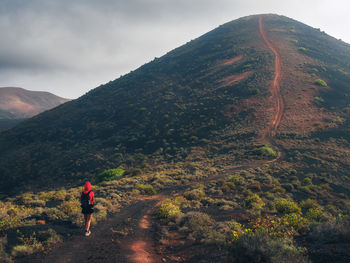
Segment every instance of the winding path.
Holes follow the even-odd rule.
[[[159,204],[159,202],[165,199],[165,196],[156,195],[151,198],[145,198],[126,207],[120,212],[95,228],[91,238],[85,238],[80,235],[76,235],[66,242],[59,248],[50,252],[46,255],[40,254],[29,257],[16,262],[31,262],[43,263],[50,262],[56,263],[93,262],[107,263],[110,262],[156,263],[164,261],[160,255],[156,253],[155,245],[152,239],[151,233],[151,229],[150,215]],[[259,30],[262,37],[267,46],[275,55],[275,74],[271,91],[271,97],[275,102],[275,110],[272,121],[264,133],[262,138],[277,146],[273,139],[275,136],[284,112],[284,102],[280,91],[281,69],[281,59],[278,52],[267,37],[264,27],[262,16],[259,16]],[[131,235],[124,238],[113,235],[113,229],[124,229],[130,227],[135,230]],[[281,156],[281,152],[279,151],[275,159],[263,163],[272,163],[278,161]],[[236,170],[253,167],[250,165],[244,165],[233,168]],[[256,163],[257,168],[262,163]],[[209,178],[213,180],[218,178]],[[131,222],[126,224],[125,222]]]
[[[284,102],[282,96],[280,92],[281,68],[281,61],[279,53],[269,40],[266,35],[266,33],[264,28],[263,19],[261,15],[259,18],[259,27],[260,33],[262,36],[266,44],[269,48],[275,55],[275,75],[271,91],[272,97],[275,101],[276,109],[273,120],[269,128],[268,132],[263,136],[265,137],[267,136],[274,137],[280,124],[284,111]]]

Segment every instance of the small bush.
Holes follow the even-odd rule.
[[[184,193],[184,197],[189,200],[200,200],[205,196],[205,192],[201,189],[194,189],[189,191],[188,191]]]
[[[320,206],[317,202],[316,200],[308,198],[308,199],[301,201],[300,205],[302,209],[309,210],[307,209],[314,208],[319,208]]]
[[[68,214],[80,212],[81,208],[81,204],[80,204],[79,200],[75,199],[70,199],[70,200],[62,202],[62,204],[57,208],[65,214],[68,215]]]
[[[293,228],[295,229],[293,230],[299,231],[303,229],[307,228],[307,227],[309,223],[307,219],[303,218],[300,214],[292,213],[284,216],[282,221],[284,225],[287,225]]]
[[[248,233],[244,234],[238,238],[235,242],[229,246],[229,254],[227,262],[248,263],[254,262],[256,263],[260,262],[283,263],[296,263],[307,262],[307,260],[304,256],[302,250],[295,247],[290,239],[285,238],[281,238],[275,239],[270,237],[266,232],[261,231],[254,233]]]
[[[53,221],[63,220],[67,217],[66,216],[62,211],[57,208],[49,208],[45,210],[43,214],[47,219]]]
[[[306,214],[306,218],[310,220],[310,221],[314,221],[318,222],[326,218],[325,212],[324,212],[322,208],[318,207],[314,208],[309,208]]]
[[[309,50],[307,48],[303,47],[299,47],[298,50],[299,51],[303,52],[307,52]]]
[[[249,209],[261,209],[263,207],[264,203],[261,199],[257,194],[253,194],[245,199],[243,203],[244,206]]]
[[[183,216],[183,214],[180,209],[179,205],[174,202],[174,200],[168,199],[166,199],[166,200],[160,207],[158,211],[158,215],[162,218],[163,218],[174,221],[175,220]]]
[[[312,184],[312,179],[309,177],[305,177],[303,180],[303,185],[312,185],[313,183]]]
[[[327,85],[327,84],[324,80],[320,79],[316,79],[318,80],[315,80],[314,84],[317,84],[315,85],[326,87]]]
[[[274,151],[269,145],[265,145],[261,147],[256,150],[257,154],[267,157],[276,157],[277,155],[276,151]]]
[[[324,102],[324,99],[321,97],[315,96],[314,99],[315,101],[320,102]]]
[[[39,251],[43,250],[43,246],[41,242],[38,241],[36,237],[35,232],[28,236],[26,236],[18,230],[17,231],[18,239],[21,244],[18,245],[12,248],[11,255],[14,257],[20,257],[28,255],[33,253]]]
[[[284,199],[279,199],[274,202],[274,206],[278,212],[283,214],[294,213],[299,213],[301,212],[301,208],[298,205],[298,204],[290,200]]]
[[[29,255],[34,253],[34,248],[32,246],[26,245],[16,245],[18,246],[14,246],[12,249],[11,255],[14,257],[21,257]]]
[[[231,182],[233,182],[233,183],[238,185],[242,184],[244,180],[239,174],[235,174],[235,175],[230,176],[228,180]]]
[[[181,228],[179,229],[184,232],[188,232],[188,239],[198,242],[203,243],[214,243],[219,240],[223,238],[221,234],[215,229],[216,223],[209,215],[204,213],[198,212],[188,212],[182,219],[180,223]]]
[[[152,195],[157,194],[157,192],[152,185],[146,184],[138,184],[136,187],[136,189],[142,192],[142,193]]]
[[[50,228],[50,229],[44,231],[40,231],[38,234],[38,240],[43,243],[46,248],[48,248],[54,245],[54,244],[61,243],[62,241],[62,237],[56,233],[56,231]]]
[[[0,234],[3,232],[7,231],[8,229],[15,228],[21,226],[23,226],[24,223],[18,216],[14,215],[12,216],[5,216],[5,217],[0,219]]]
[[[119,179],[124,175],[125,171],[124,169],[120,168],[115,168],[117,169],[112,169],[106,170],[98,175],[97,178],[97,183],[100,183],[106,181],[110,181]]]

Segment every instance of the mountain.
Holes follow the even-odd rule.
[[[42,112],[53,108],[63,103],[70,101],[69,99],[65,99],[57,96],[48,92],[31,91],[20,88],[8,87],[0,88],[0,119],[20,119],[29,118]]]
[[[0,130],[14,125],[24,119],[32,117],[42,112],[53,108],[70,100],[62,98],[48,92],[43,92],[31,91],[20,88],[8,87],[0,88]]]
[[[148,262],[321,262],[348,262],[350,257],[350,68],[350,45],[329,36],[323,32],[286,17],[275,15],[255,15],[229,22],[120,78],[99,87],[79,98],[38,115],[0,134],[0,258],[10,262],[85,262],[89,261]],[[82,217],[78,197],[86,179],[91,181],[96,198],[92,239],[81,237]]]
[[[252,158],[258,158],[256,148],[263,144],[278,144],[284,147],[287,156],[294,154],[297,147],[289,151],[292,139],[312,135],[322,138],[338,133],[348,143],[350,92],[350,46],[316,29],[283,16],[265,15],[264,20],[265,37],[261,32],[258,16],[245,17],[228,23],[144,65],[128,74],[95,89],[81,97],[37,116],[0,135],[0,180],[2,190],[7,191],[22,183],[29,187],[37,185],[48,185],[59,178],[61,184],[78,182],[81,178],[91,178],[100,171],[125,164],[141,165],[156,156],[174,161],[184,158],[196,147],[201,147],[210,156],[221,156],[223,161],[228,156],[237,162]],[[275,54],[279,55],[281,71],[278,82],[278,90],[271,88],[275,77]],[[276,102],[279,108],[276,116]]]

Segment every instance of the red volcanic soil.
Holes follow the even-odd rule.
[[[241,54],[240,56],[238,56],[234,58],[226,60],[219,64],[219,66],[226,66],[231,65],[236,62],[241,60],[243,57]]]
[[[92,233],[89,237],[85,237],[82,230],[77,233],[54,250],[48,251],[44,255],[42,253],[19,259],[15,262],[28,262],[45,263],[43,262],[58,263],[89,262],[100,263],[130,262],[155,263],[162,262],[160,255],[157,252],[152,238],[154,230],[151,225],[149,213],[153,213],[159,202],[165,198],[158,195],[157,196],[141,198],[129,206],[122,209],[122,211],[112,216],[102,223],[92,228]],[[118,234],[119,232],[128,233],[124,235]]]
[[[245,72],[239,75],[232,75],[227,77],[223,79],[222,80],[223,83],[219,86],[219,88],[222,87],[231,85],[236,82],[237,82],[246,78],[253,73],[251,72],[253,71],[247,71],[249,72]]]

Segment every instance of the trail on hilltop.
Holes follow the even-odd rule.
[[[282,96],[280,92],[281,68],[281,59],[279,54],[275,47],[272,44],[267,37],[266,32],[264,28],[263,19],[261,15],[259,18],[259,29],[264,41],[269,48],[275,55],[275,74],[271,91],[272,99],[275,100],[276,109],[273,120],[271,124],[268,128],[268,130],[264,135],[265,139],[268,135],[270,137],[274,137],[280,124],[284,111],[284,102]]]

